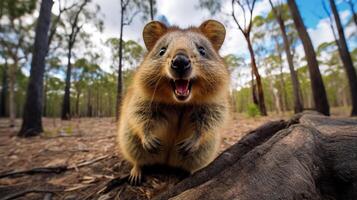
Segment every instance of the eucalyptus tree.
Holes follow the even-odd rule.
[[[287,3],[296,28],[303,45],[310,75],[312,92],[313,93],[314,105],[317,111],[325,115],[330,115],[329,105],[324,84],[322,78],[318,63],[316,58],[316,54],[313,47],[312,43],[305,26],[300,13],[296,4],[295,0],[287,0]]]
[[[337,44],[341,60],[345,69],[349,84],[351,100],[352,100],[352,108],[351,115],[353,116],[357,116],[357,76],[350,53],[348,47],[345,36],[344,29],[342,25],[340,17],[334,0],[329,0],[331,9],[334,17],[337,30],[338,34]]]
[[[10,127],[15,127],[16,109],[15,93],[16,81],[16,76],[19,69],[26,61],[27,63],[27,57],[31,50],[31,45],[29,41],[31,41],[33,35],[31,31],[34,25],[31,21],[30,23],[25,19],[31,18],[33,13],[36,8],[36,0],[23,1],[19,0],[2,0],[0,4],[0,12],[1,10],[0,19],[6,19],[1,21],[0,28],[0,48],[3,53],[1,55],[7,58],[2,57],[7,61],[6,65],[8,77],[8,91],[9,95],[8,99],[9,105]]]
[[[73,52],[72,52],[76,42],[78,42],[78,35],[80,39],[86,34],[83,30],[83,26],[89,23],[93,24],[101,31],[103,26],[103,22],[98,18],[98,14],[100,10],[100,5],[95,5],[90,8],[90,0],[83,0],[78,4],[67,12],[65,14],[63,22],[66,22],[65,26],[65,30],[67,37],[67,50],[68,48],[67,57],[67,66],[65,82],[65,87],[64,92],[62,109],[61,118],[63,120],[69,120],[71,117],[70,94],[71,82],[72,64],[71,60]]]
[[[251,39],[251,34],[253,23],[253,13],[256,4],[259,0],[231,0],[231,16],[237,27],[243,35],[247,43],[248,50],[250,55],[251,61],[252,74],[254,75],[256,81],[257,91],[257,100],[255,100],[255,95],[254,88],[252,94],[254,102],[258,101],[257,102],[261,115],[266,116],[267,114],[264,97],[263,87],[260,74],[257,65],[253,45]],[[207,9],[213,14],[220,12],[222,8],[222,1],[206,0],[200,0],[200,7]],[[244,18],[238,18],[237,13],[240,13]],[[238,8],[240,12],[237,12],[237,8]]]
[[[283,40],[285,53],[287,58],[290,74],[292,82],[293,89],[294,103],[294,109],[295,113],[301,112],[303,111],[303,107],[301,99],[300,88],[298,77],[294,67],[293,56],[291,52],[291,47],[286,28],[285,23],[291,16],[289,15],[287,6],[284,4],[274,5],[271,0],[269,0],[274,16],[279,26]]]
[[[43,77],[45,69],[45,60],[47,52],[48,46],[48,33],[50,25],[51,17],[51,11],[53,4],[53,0],[42,0],[41,5],[39,16],[37,22],[36,30],[36,34],[33,51],[30,74],[29,81],[23,115],[23,119],[21,128],[17,136],[25,137],[36,136],[43,132],[42,122],[43,96]]]

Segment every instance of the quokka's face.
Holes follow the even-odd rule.
[[[159,101],[170,103],[185,103],[198,101],[199,102],[209,99],[218,94],[227,87],[229,80],[228,72],[223,61],[217,52],[223,43],[225,35],[225,30],[223,25],[216,21],[210,20],[205,22],[198,28],[181,29],[174,27],[168,28],[159,22],[151,22],[145,26],[143,34],[145,43],[149,51],[143,63],[140,67],[138,73],[145,91],[155,99]]]

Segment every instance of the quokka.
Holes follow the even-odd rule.
[[[220,144],[220,134],[229,120],[229,75],[228,70],[218,52],[225,39],[225,28],[220,22],[213,20],[204,21],[199,27],[192,27],[185,29],[177,27],[168,27],[157,21],[152,21],[145,26],[143,32],[143,39],[148,52],[135,74],[131,85],[128,89],[121,107],[118,135],[117,139],[120,152],[133,166],[128,180],[133,184],[140,183],[142,175],[141,169],[143,165],[162,164],[181,168],[192,173],[206,166],[215,158]]]

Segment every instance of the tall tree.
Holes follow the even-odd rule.
[[[47,53],[48,45],[48,33],[50,25],[51,19],[51,11],[53,4],[53,0],[42,0],[41,4],[40,13],[38,19],[35,33],[36,33],[33,51],[30,74],[29,82],[27,92],[25,105],[24,109],[22,126],[18,136],[24,137],[35,136],[40,134],[43,130],[42,124],[43,92],[43,77],[45,69],[45,58]]]
[[[351,96],[352,104],[352,108],[351,115],[353,116],[357,116],[357,77],[356,73],[351,56],[349,52],[344,33],[343,27],[337,10],[336,5],[334,0],[329,0],[332,12],[334,16],[337,30],[338,32],[339,37],[337,41],[338,45],[339,48],[338,48],[341,59],[346,72],[349,84]]]
[[[295,113],[302,112],[303,110],[303,106],[301,100],[300,87],[296,71],[295,70],[293,62],[293,57],[291,51],[290,42],[287,35],[285,24],[283,16],[283,5],[279,5],[278,7],[275,7],[271,0],[269,0],[269,2],[271,6],[277,22],[279,25],[280,30],[283,38],[284,47],[287,58],[293,88],[294,104],[294,109]]]
[[[71,116],[70,111],[70,99],[71,77],[72,65],[71,60],[73,47],[76,41],[78,35],[82,28],[83,24],[79,25],[79,16],[82,12],[83,11],[85,6],[89,3],[89,0],[84,0],[80,5],[78,8],[72,15],[69,22],[70,24],[70,32],[68,36],[67,45],[68,45],[67,60],[67,66],[65,84],[65,88],[63,100],[61,119],[64,120],[69,120]]]
[[[74,9],[73,7],[69,13],[68,11],[68,19],[64,20],[68,22],[69,33],[67,37],[67,46],[68,50],[67,55],[67,66],[65,83],[65,87],[63,99],[61,118],[63,120],[68,120],[71,118],[70,94],[71,82],[72,62],[71,64],[72,53],[74,46],[77,41],[80,34],[83,28],[83,25],[87,23],[94,23],[98,27],[101,32],[103,24],[102,21],[97,18],[97,15],[100,9],[101,8],[97,5],[94,11],[85,8],[91,0],[83,0],[80,4],[76,5]],[[84,34],[80,35],[84,37]]]
[[[239,0],[232,0],[231,5],[232,11],[231,13],[235,23],[236,23],[239,29],[245,38],[248,46],[249,54],[250,52],[251,61],[252,73],[254,74],[257,86],[258,96],[258,104],[261,115],[266,116],[267,114],[265,103],[262,83],[261,79],[256,62],[255,55],[253,47],[250,36],[251,35],[252,25],[253,12],[256,2],[256,0],[247,1]],[[235,6],[238,5],[241,9],[244,16],[244,23],[243,21],[244,26],[239,23],[238,19],[237,19],[235,11]],[[246,18],[247,12],[246,14],[246,9],[248,9],[249,14],[248,12],[249,17],[248,19]]]
[[[9,107],[10,127],[15,127],[16,109],[15,92],[16,82],[17,71],[18,72],[21,65],[21,60],[26,60],[29,53],[29,49],[30,44],[28,42],[31,37],[28,33],[31,28],[32,30],[32,24],[26,22],[25,18],[35,10],[36,6],[36,0],[30,0],[25,2],[18,0],[2,0],[0,6],[1,13],[0,17],[6,16],[8,20],[4,20],[0,27],[0,47],[7,57],[7,59],[12,62],[9,63],[7,68],[8,72],[8,91]]]
[[[131,24],[136,15],[143,11],[143,15],[144,17],[148,15],[148,11],[147,6],[140,1],[134,0],[120,0],[120,11],[121,15],[120,24],[119,47],[118,51],[119,51],[118,75],[117,82],[117,86],[116,115],[116,119],[118,119],[120,115],[120,109],[119,109],[122,101],[123,91],[123,45],[124,47],[123,41],[124,27]],[[151,1],[150,2],[150,6],[153,5]],[[151,14],[151,10],[150,8],[150,12]]]
[[[300,38],[302,42],[309,70],[311,82],[311,85],[315,107],[317,111],[325,115],[330,115],[329,104],[327,98],[326,92],[319,68],[319,66],[316,58],[316,54],[310,38],[308,34],[297,6],[295,0],[287,0],[288,5],[297,30]]]

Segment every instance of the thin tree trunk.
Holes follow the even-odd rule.
[[[8,84],[8,65],[6,57],[5,59],[5,63],[3,68],[2,77],[2,84],[1,97],[0,117],[6,117],[7,115],[6,110],[7,106],[7,102]]]
[[[316,54],[310,38],[308,34],[295,1],[296,0],[288,0],[287,2],[293,19],[300,38],[301,38],[303,45],[310,75],[312,89],[315,107],[317,111],[325,115],[330,115],[329,104],[327,99],[326,92],[324,85],[319,68],[319,66],[316,58]]]
[[[125,9],[124,5],[123,0],[121,0],[121,15],[120,28],[119,47],[119,62],[118,71],[117,90],[117,99],[116,106],[117,104],[116,113],[116,118],[118,121],[120,114],[120,109],[122,101],[122,93],[123,89],[122,82],[122,55],[123,43],[122,41],[123,37],[124,19],[124,15]]]
[[[71,61],[72,44],[73,43],[69,42],[69,47],[67,57],[68,61],[67,66],[66,78],[65,85],[65,92],[63,100],[62,111],[61,119],[64,120],[70,120],[71,116],[70,115],[70,96],[71,78],[71,68],[72,70]]]
[[[334,16],[336,25],[338,32],[339,38],[337,42],[338,42],[340,56],[347,75],[349,85],[352,104],[352,108],[351,115],[353,116],[357,116],[357,77],[356,72],[354,68],[353,62],[350,55],[346,41],[343,28],[334,0],[330,0],[330,4],[332,12]]]
[[[91,96],[92,91],[91,93],[91,89],[92,88],[88,87],[88,91],[87,102],[87,117],[92,117],[92,111],[91,98],[92,94]]]
[[[246,40],[248,45],[249,53],[250,51],[251,61],[251,66],[256,79],[258,95],[258,100],[259,108],[261,115],[266,116],[267,116],[267,113],[265,105],[263,89],[260,75],[258,71],[258,69],[256,65],[255,56],[253,48],[251,42],[249,38],[249,35],[245,35]]]
[[[280,67],[280,71],[279,78],[280,86],[281,90],[282,102],[283,111],[287,111],[289,107],[288,104],[286,88],[286,86],[283,74],[283,67],[281,62]]]
[[[300,98],[301,94],[300,90],[300,86],[296,72],[294,68],[293,59],[293,57],[290,50],[290,43],[287,36],[285,24],[283,19],[280,13],[278,13],[271,0],[269,0],[279,26],[283,39],[285,52],[286,54],[292,82],[293,89],[294,103],[294,113],[298,113],[303,111],[303,106]]]
[[[256,86],[254,76],[253,70],[251,70],[251,81],[252,97],[253,102],[256,106],[260,105],[258,103],[258,99],[256,90]]]
[[[357,17],[354,7],[354,2],[353,4],[352,0],[348,0],[347,2],[349,5],[352,16],[353,14],[353,19],[356,26],[357,26]]]
[[[15,126],[16,111],[15,108],[15,88],[16,74],[18,62],[18,58],[14,58],[14,62],[12,66],[10,66],[9,71],[9,114],[10,120],[9,118],[10,125],[8,126],[13,127]]]
[[[153,0],[149,0],[150,4],[150,14],[151,20],[154,20],[154,16],[153,5]]]
[[[43,99],[43,115],[44,117],[48,116],[47,109],[47,103],[48,99],[47,99],[48,83],[48,75],[46,74],[46,70],[44,76],[45,76],[44,80],[44,84]]]
[[[80,117],[79,109],[80,95],[81,94],[80,90],[77,90],[76,101],[76,113],[77,117]]]
[[[27,92],[25,105],[23,115],[23,121],[21,129],[17,136],[25,137],[38,135],[43,132],[42,121],[42,111],[43,107],[42,103],[43,97],[43,77],[45,69],[45,60],[47,52],[48,44],[48,31],[50,26],[51,18],[51,12],[53,1],[51,0],[42,0],[41,5],[40,12],[36,29],[36,33],[31,66],[29,82]]]

